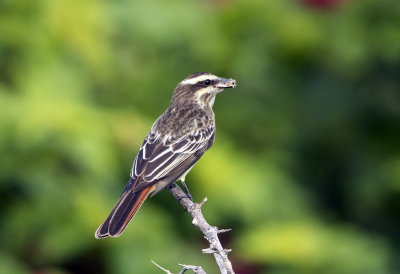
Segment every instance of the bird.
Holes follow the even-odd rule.
[[[170,105],[162,115],[155,121],[140,148],[133,163],[129,179],[118,201],[107,218],[99,227],[95,233],[96,238],[116,237],[120,236],[149,195],[153,196],[174,182],[180,181],[185,188],[190,199],[192,199],[185,183],[185,177],[202,155],[213,145],[215,136],[215,116],[212,108],[217,94],[227,88],[236,88],[236,80],[222,78],[207,72],[198,72],[187,77],[178,84],[174,90]]]

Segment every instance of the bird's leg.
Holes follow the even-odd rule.
[[[189,190],[187,186],[188,185],[186,185],[184,180],[181,181],[181,182],[185,190],[187,196],[193,203],[193,200]]]

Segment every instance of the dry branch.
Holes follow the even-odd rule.
[[[228,252],[231,251],[223,248],[218,236],[219,233],[230,231],[230,229],[225,229],[219,230],[216,226],[212,226],[208,224],[203,215],[201,209],[202,205],[208,200],[204,197],[203,201],[198,204],[189,199],[185,193],[174,183],[169,186],[168,189],[181,205],[193,218],[192,222],[203,234],[205,238],[209,243],[209,247],[202,250],[204,254],[205,253],[214,255],[215,259],[220,270],[222,274],[234,274],[233,268],[231,263],[228,258]],[[197,272],[200,273],[205,273],[204,270],[200,269],[204,272]]]

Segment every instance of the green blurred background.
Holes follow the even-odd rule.
[[[236,273],[364,273],[400,273],[400,4],[398,0],[288,0],[204,1],[164,0],[114,1],[74,0],[44,1],[0,0],[0,273],[161,273],[149,260],[153,261],[176,273],[180,268],[177,263],[201,265],[210,273],[218,273],[213,256],[200,254],[206,242],[167,190],[147,201],[121,238],[96,240],[93,233],[111,210],[128,178],[131,166],[138,149],[153,122],[167,108],[175,85],[193,72],[206,71],[238,80],[238,88],[219,94],[215,104],[217,131],[215,143],[186,178],[196,201],[209,197],[203,211],[209,223],[234,230],[221,236],[225,247],[234,249],[230,254]]]

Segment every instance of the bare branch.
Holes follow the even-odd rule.
[[[225,229],[221,230],[214,226],[209,225],[205,219],[202,213],[201,208],[208,199],[204,197],[203,201],[198,204],[191,201],[183,191],[174,183],[169,186],[168,189],[181,205],[193,218],[192,222],[203,234],[205,238],[209,244],[209,248],[203,249],[203,253],[213,254],[221,273],[224,274],[234,274],[231,262],[229,261],[227,253],[230,251],[223,248],[221,243],[218,237],[218,233],[229,231]]]

